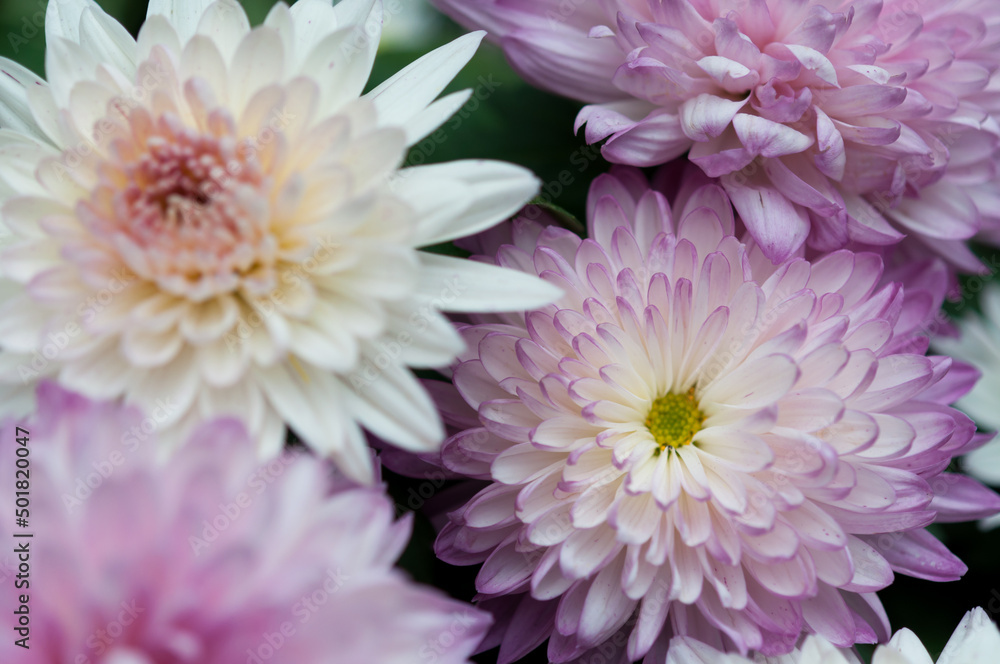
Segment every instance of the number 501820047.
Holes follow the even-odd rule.
[[[30,462],[29,458],[30,452],[28,445],[30,433],[25,429],[16,427],[16,454],[15,485],[16,525],[22,528],[27,528],[28,524],[30,500]]]

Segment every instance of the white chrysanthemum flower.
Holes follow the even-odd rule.
[[[467,100],[468,91],[435,99],[474,53],[483,34],[468,35],[425,56],[363,97],[382,27],[381,0],[302,0],[290,8],[280,2],[254,30],[236,0],[152,0],[137,42],[91,0],[52,0],[46,14],[46,83],[7,59],[0,65],[0,198],[7,234],[0,284],[0,379],[8,385],[0,400],[23,411],[36,381],[47,376],[92,398],[122,398],[151,412],[159,400],[174,406],[164,435],[175,441],[201,418],[226,414],[242,416],[265,456],[277,453],[284,439],[284,423],[355,479],[370,480],[373,470],[361,426],[406,449],[431,450],[444,435],[433,405],[407,367],[445,365],[463,346],[441,311],[491,311],[538,306],[559,294],[550,286],[512,271],[416,250],[487,228],[517,210],[536,191],[537,180],[523,168],[477,160],[398,170],[408,147],[432,132]]]
[[[1000,430],[1000,285],[992,284],[984,290],[981,300],[983,316],[967,316],[957,323],[961,333],[957,338],[940,337],[934,340],[933,345],[937,351],[973,365],[982,372],[982,376],[970,392],[957,402],[956,406],[970,415],[981,428],[993,431]],[[963,460],[963,468],[971,475],[989,484],[1000,486],[1000,439],[996,439],[970,453]],[[983,522],[988,527],[1000,527],[1000,517],[994,517]]]
[[[800,647],[790,654],[774,657],[757,656],[752,660],[737,654],[722,653],[689,637],[678,637],[672,642],[665,664],[861,664],[861,660],[850,650],[837,648],[821,637],[813,635],[806,638]],[[935,664],[980,664],[991,661],[1000,648],[1000,632],[983,609],[977,607],[964,616],[937,660]],[[910,629],[904,628],[896,632],[888,642],[876,648],[870,664],[934,664],[934,660],[916,635]]]

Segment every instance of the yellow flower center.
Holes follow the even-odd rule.
[[[705,416],[698,407],[693,388],[682,394],[669,393],[656,399],[653,403],[645,421],[646,426],[661,450],[665,450],[669,447],[676,449],[691,443],[694,436],[703,427]]]

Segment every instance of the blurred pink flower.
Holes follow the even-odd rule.
[[[876,245],[894,244],[907,233],[964,269],[977,269],[976,259],[961,242],[979,231],[983,215],[994,214],[1000,80],[994,75],[1000,62],[1000,5],[992,0],[795,0],[604,0],[590,4],[560,0],[433,0],[439,7],[467,26],[487,29],[502,45],[513,67],[534,84],[588,103],[577,119],[590,144],[607,139],[602,152],[612,162],[641,166],[661,164],[685,154],[711,177],[718,177],[766,255],[779,263],[804,243],[824,252],[855,242]]]
[[[881,285],[883,268],[877,255],[840,250],[811,263],[799,257],[775,267],[754,245],[738,241],[731,204],[720,186],[681,187],[672,206],[633,168],[595,179],[590,192],[587,241],[559,228],[516,219],[511,244],[500,247],[494,262],[540,276],[566,291],[559,302],[531,313],[481,317],[461,331],[470,349],[454,369],[454,390],[436,389],[452,435],[441,450],[444,467],[488,484],[452,515],[437,539],[438,554],[451,564],[483,564],[476,581],[483,607],[493,610],[499,623],[483,647],[500,644],[500,662],[512,662],[549,638],[548,655],[552,662],[586,662],[591,654],[622,646],[622,661],[662,662],[672,636],[690,636],[723,650],[787,653],[804,633],[817,633],[839,647],[889,638],[888,622],[875,593],[890,584],[896,572],[940,582],[962,576],[966,567],[923,528],[932,522],[973,519],[1000,511],[1000,497],[966,476],[943,472],[953,457],[979,444],[972,421],[948,405],[968,391],[978,374],[943,357],[927,357],[919,323],[934,304],[934,294],[916,288],[911,298],[897,283]]]
[[[274,663],[409,664],[433,656],[438,662],[463,663],[486,632],[490,617],[474,608],[412,583],[393,566],[410,536],[409,520],[394,521],[392,504],[381,491],[331,481],[328,466],[311,456],[290,454],[259,466],[242,424],[221,418],[202,425],[166,464],[155,460],[154,419],[110,403],[93,402],[46,383],[39,388],[39,413],[17,424],[30,432],[31,487],[30,528],[33,539],[13,539],[9,518],[0,526],[3,542],[28,542],[31,554],[30,588],[15,592],[12,572],[3,579],[0,597],[4,638],[0,644],[0,660],[17,664],[126,663],[254,664]],[[12,628],[19,591],[30,594],[30,651],[15,647]],[[3,425],[0,452],[5,476],[14,477],[15,423]],[[14,515],[13,489],[0,495],[0,508]]]

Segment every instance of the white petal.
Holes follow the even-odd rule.
[[[290,71],[297,71],[302,58],[308,51],[308,45],[303,43],[301,39],[296,39],[296,30],[290,9],[284,2],[278,2],[273,6],[264,20],[263,25],[268,26],[278,32],[285,47],[286,61]],[[296,6],[306,4],[303,0],[295,3]]]
[[[537,193],[540,183],[532,173],[524,168],[503,162],[470,160],[404,169],[393,184],[398,195],[415,209],[419,220],[414,242],[418,246],[427,246],[474,234],[486,229],[513,215]]]
[[[983,609],[977,607],[965,615],[946,645],[938,660],[938,664],[963,664],[969,662],[986,662],[995,657],[1000,650],[1000,631]]]
[[[993,440],[982,447],[972,452],[962,460],[962,467],[969,474],[984,482],[994,485],[1000,485],[1000,440]]]
[[[121,73],[130,79],[135,76],[137,61],[137,47],[136,42],[123,26],[94,4],[82,13],[79,26],[80,42],[84,49],[93,54],[99,62],[111,64]]]
[[[486,33],[481,31],[467,34],[427,54],[399,72],[365,96],[372,99],[378,112],[380,124],[405,125],[428,106],[444,89],[473,56]]]
[[[132,381],[125,394],[125,399],[128,404],[135,404],[146,412],[150,412],[159,405],[166,403],[169,407],[165,424],[175,422],[188,412],[203,387],[197,365],[197,354],[189,347],[182,350],[175,359],[159,369],[134,372]]]
[[[60,37],[78,43],[80,42],[80,35],[79,31],[81,16],[88,7],[96,6],[92,0],[51,0],[46,7],[45,26],[46,42],[55,37]]]
[[[219,0],[209,6],[198,22],[197,33],[210,38],[218,48],[227,62],[231,60],[240,44],[250,31],[250,24],[245,12],[241,5],[234,0]]]
[[[97,123],[107,116],[109,102],[115,97],[115,92],[110,88],[92,81],[81,81],[74,86],[70,96],[70,105],[73,110],[72,115],[72,121],[81,136],[99,138],[100,134],[95,130]]]
[[[230,71],[229,90],[232,108],[242,109],[257,91],[269,85],[280,81],[284,72],[284,48],[278,34],[270,28],[264,27],[253,31],[241,42],[234,56]]]
[[[290,323],[291,336],[290,345],[292,350],[306,361],[328,371],[341,372],[349,371],[356,365],[358,356],[358,343],[349,330],[337,329],[328,324],[316,323],[309,321],[295,321]]]
[[[71,90],[77,82],[94,79],[98,64],[90,53],[78,44],[60,37],[55,37],[46,43],[45,64],[46,74],[55,100],[58,106],[63,107],[69,106]]]
[[[0,128],[26,133],[38,139],[47,141],[43,132],[34,118],[28,102],[27,91],[28,87],[47,86],[37,75],[19,64],[5,58],[0,58]]]
[[[5,299],[0,309],[0,338],[5,352],[26,353],[35,353],[43,340],[41,334],[53,317],[52,311],[48,311],[37,305],[27,293],[21,293]],[[10,284],[4,283],[5,288]]]
[[[120,396],[136,373],[135,369],[122,355],[117,344],[110,339],[84,359],[72,363],[61,370],[59,379],[66,387],[96,399],[111,399]]]
[[[327,113],[332,113],[360,96],[371,73],[371,60],[359,56],[356,51],[359,40],[368,40],[367,35],[359,34],[357,28],[348,27],[334,32],[323,39],[307,56],[300,69],[301,73],[316,79],[321,91],[320,108]]]
[[[462,108],[472,95],[473,91],[469,89],[450,94],[435,102],[412,118],[405,126],[408,146],[413,146],[439,128],[461,108]],[[436,135],[435,139],[442,138]]]
[[[182,346],[183,338],[173,330],[162,332],[152,332],[142,328],[130,328],[123,334],[121,351],[131,364],[141,368],[150,368],[163,366],[175,358]]]
[[[702,399],[709,402],[724,404],[741,409],[751,409],[769,406],[789,392],[798,377],[798,367],[792,359],[783,355],[772,355],[744,363],[728,374],[724,374],[707,388],[702,395]]]
[[[390,364],[387,368],[376,371],[374,378],[368,381],[367,376],[355,376],[351,378],[351,391],[344,390],[350,395],[347,403],[365,428],[380,437],[406,450],[417,452],[435,451],[444,439],[444,430],[435,406],[427,393],[409,370],[397,364]]]
[[[227,295],[214,298],[204,302],[190,304],[180,322],[180,333],[190,342],[196,344],[205,344],[219,339],[234,326],[240,313],[240,309],[233,297]]]
[[[534,276],[512,270],[463,259],[420,252],[420,258],[423,268],[418,290],[431,300],[432,305],[444,311],[460,311],[472,313],[491,313],[505,311],[533,310],[559,299],[562,295],[561,289]]]
[[[47,143],[43,143],[28,135],[18,134],[12,130],[0,129],[0,199],[4,200],[21,195],[35,195],[43,197],[52,195],[43,189],[36,175],[36,170],[42,161],[57,154]],[[36,88],[31,92],[47,93],[46,88]]]
[[[142,62],[148,59],[154,47],[159,45],[165,48],[169,53],[181,53],[181,41],[175,27],[171,23],[168,17],[161,15],[150,15],[140,29],[137,41],[138,52],[137,57],[138,61]]]
[[[202,35],[195,35],[184,48],[181,59],[180,78],[187,81],[185,93],[191,105],[191,94],[199,94],[199,101],[206,96],[202,92],[203,86],[209,94],[209,99],[215,103],[224,106],[228,104],[228,92],[227,85],[228,73],[225,59],[214,42],[209,37]],[[201,122],[205,121],[201,116],[211,112],[211,108],[194,108],[193,113]],[[204,83],[187,80],[196,77],[203,79]],[[204,102],[199,106],[207,106]]]
[[[182,44],[187,42],[195,33],[199,22],[206,9],[212,4],[213,0],[150,0],[147,11],[147,20],[154,15],[161,15],[167,18],[173,26]]]
[[[258,371],[257,380],[270,402],[286,422],[306,443],[320,454],[330,457],[346,475],[360,482],[370,484],[375,481],[374,468],[370,451],[359,428],[344,408],[346,392],[341,383],[330,374],[297,361],[294,366],[287,360]]]
[[[934,664],[933,660],[917,636],[910,630],[906,628],[902,628],[896,632],[886,646],[886,650],[895,650],[903,655],[907,664]],[[876,661],[881,658],[875,657]]]
[[[240,339],[237,335],[229,334],[223,339],[218,339],[212,343],[198,347],[199,365],[202,377],[206,385],[225,391],[247,383],[244,376],[250,364],[249,349]]]
[[[806,68],[813,71],[819,78],[833,86],[839,87],[836,69],[829,59],[820,52],[812,48],[807,46],[789,43],[784,45],[799,61]]]
[[[306,56],[321,41],[336,30],[339,26],[330,0],[298,0],[288,10],[294,26],[294,46],[298,55],[297,61],[301,62]]]
[[[674,638],[671,642],[667,656],[666,664],[742,664],[752,661],[735,654],[726,654],[719,651],[706,644],[688,636]],[[820,664],[817,661],[802,659],[802,664]],[[823,660],[822,664],[842,664],[836,660],[829,661]],[[790,656],[787,661],[800,661]],[[668,601],[659,603],[670,605]],[[785,662],[784,658],[778,661]]]
[[[51,215],[63,215],[72,214],[66,207],[59,202],[47,197],[18,196],[7,201],[0,209],[0,216],[7,228],[22,237],[45,240],[49,237],[40,227],[39,222],[44,218]],[[62,262],[57,258],[58,250],[51,254],[56,259],[52,262]],[[5,274],[12,274],[4,269]],[[0,233],[1,238],[5,233]]]
[[[197,405],[200,417],[204,419],[210,419],[225,416],[237,417],[243,421],[251,433],[256,433],[263,428],[267,409],[263,395],[259,387],[252,380],[242,380],[235,384],[221,389],[213,388],[205,388],[199,396]]]
[[[399,361],[411,367],[435,368],[447,365],[465,349],[465,344],[461,336],[450,321],[439,312],[419,310],[396,321],[387,336],[379,345],[391,352],[397,347]]]

